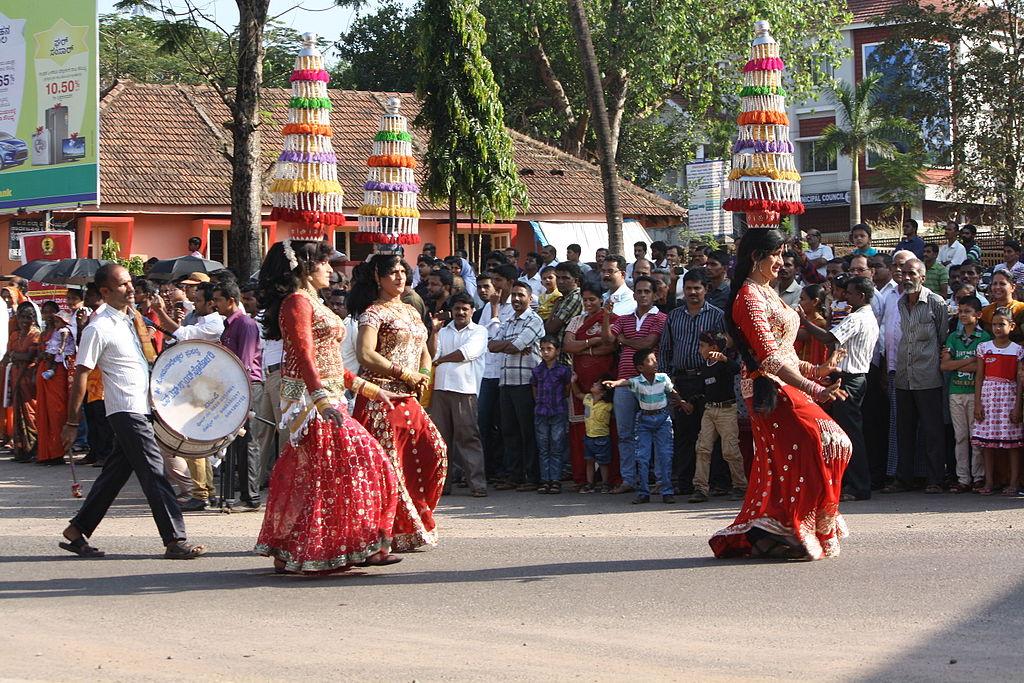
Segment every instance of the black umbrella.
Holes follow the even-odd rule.
[[[16,276],[24,278],[31,281],[42,282],[39,277],[41,273],[44,273],[59,261],[36,259],[25,264],[17,268],[12,274]]]
[[[196,272],[207,274],[226,269],[224,265],[219,262],[196,257],[189,255],[176,258],[158,261],[147,273],[148,278],[160,280],[172,280]]]
[[[77,285],[81,286],[93,281],[95,275],[99,268],[112,262],[111,261],[89,258],[69,258],[55,262],[52,266],[35,277],[36,281],[48,284]]]

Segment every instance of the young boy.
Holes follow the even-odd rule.
[[[636,352],[633,358],[635,367],[640,374],[633,378],[603,381],[604,385],[611,388],[622,386],[631,389],[639,404],[636,420],[635,431],[637,443],[636,458],[638,470],[637,495],[631,503],[641,504],[650,502],[649,473],[653,446],[655,475],[659,485],[663,502],[667,504],[674,503],[674,489],[671,482],[673,451],[673,436],[669,406],[678,404],[681,400],[668,375],[657,371],[658,359],[654,349],[643,349]]]
[[[558,362],[560,343],[556,338],[548,336],[541,340],[539,349],[542,362],[533,369],[531,381],[535,404],[535,431],[541,483],[536,492],[544,494],[561,494],[561,481],[568,426],[568,414],[567,397],[572,378],[572,371],[565,365]]]
[[[950,373],[948,384],[950,413],[954,430],[957,483],[949,489],[954,493],[965,493],[972,490],[972,485],[978,488],[984,487],[984,473],[983,460],[980,452],[971,458],[970,437],[974,422],[976,351],[979,344],[993,338],[977,324],[983,307],[976,296],[965,296],[960,299],[958,306],[958,318],[964,329],[950,333],[945,343],[940,366],[941,370]]]
[[[732,482],[729,500],[743,500],[747,485],[738,439],[738,419],[734,380],[739,371],[739,364],[724,355],[728,340],[723,332],[706,332],[699,337],[699,353],[706,363],[699,368],[704,388],[702,397],[704,408],[696,449],[696,464],[693,482],[694,492],[689,499],[689,503],[702,503],[708,500],[711,455],[716,439],[721,438],[723,458],[728,465]]]
[[[543,320],[547,320],[551,315],[558,300],[562,297],[562,293],[556,288],[556,272],[554,267],[550,266],[546,266],[541,271],[541,282],[545,291],[540,295],[537,313]]]

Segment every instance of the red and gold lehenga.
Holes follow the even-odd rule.
[[[356,399],[354,415],[382,445],[398,472],[399,486],[399,501],[395,521],[392,545],[395,551],[406,551],[425,545],[435,545],[437,538],[436,525],[433,514],[441,495],[447,467],[446,445],[432,421],[414,397],[395,402],[394,410],[388,410],[379,402],[361,396]],[[416,370],[420,367],[421,351],[428,334],[420,317],[412,307],[400,302],[370,305],[359,317],[359,326],[377,328],[377,353],[404,369]],[[377,374],[363,369],[363,378],[395,393],[412,394],[414,389],[401,379]]]
[[[344,389],[365,390],[367,383],[343,368],[339,344],[345,333],[342,321],[313,294],[302,290],[288,296],[281,305],[280,322],[285,353],[281,385],[282,421],[289,431],[289,441],[273,469],[264,520],[255,551],[284,561],[286,570],[294,572],[320,572],[358,563],[389,547],[397,502],[397,478],[393,466],[378,442],[346,412]],[[344,424],[339,427],[318,412],[330,406],[344,415]]]
[[[813,365],[798,359],[793,347],[799,323],[798,314],[781,300],[773,288],[760,286],[748,280],[738,293],[732,310],[733,320],[745,337],[760,365],[760,371],[779,385],[777,406],[773,412],[766,414],[756,412],[751,408],[752,382],[745,368],[741,385],[751,416],[755,451],[746,498],[738,516],[732,525],[716,533],[709,542],[717,558],[751,555],[751,544],[746,534],[754,528],[798,542],[810,560],[836,556],[840,551],[840,539],[847,535],[846,525],[839,511],[842,477],[851,455],[851,442],[845,433],[808,394],[820,392],[821,386],[807,379],[801,389],[783,382],[775,374],[784,363],[796,368],[807,378],[813,376]]]

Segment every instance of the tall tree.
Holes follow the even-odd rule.
[[[599,159],[600,164],[610,253],[623,254],[622,216],[619,199],[619,176],[616,161],[617,137],[613,132],[605,97],[605,93],[585,9],[581,0],[566,0],[570,19],[576,39],[590,114],[594,121],[600,154]]]
[[[944,121],[950,134],[948,164],[952,169],[952,193],[959,202],[974,204],[996,203],[999,222],[1010,229],[1024,225],[1024,49],[1024,0],[945,0],[941,3],[900,3],[878,21],[892,26],[892,34],[884,46],[889,54],[911,51],[915,60],[914,69],[919,81],[938,81],[948,85],[944,88],[900,88],[900,82],[893,83],[892,101],[914,106],[919,113],[914,119]]]
[[[899,151],[894,141],[908,140],[917,130],[906,120],[892,117],[879,106],[877,88],[882,75],[874,73],[867,76],[855,86],[839,81],[828,97],[836,104],[837,123],[829,124],[822,132],[821,145],[831,155],[839,154],[849,158],[852,163],[851,196],[851,225],[861,223],[861,197],[860,162],[869,152],[885,158],[891,157]]]
[[[490,64],[481,49],[486,41],[485,20],[478,10],[478,0],[424,0],[417,53],[419,74],[416,92],[423,105],[414,123],[431,132],[425,159],[427,167],[426,194],[434,203],[448,202],[453,249],[457,226],[457,211],[462,209],[486,222],[495,216],[510,217],[515,215],[517,205],[525,208],[528,203],[525,185],[521,182],[513,157],[513,143],[504,123],[504,113]]]
[[[261,257],[262,194],[265,180],[261,166],[260,112],[259,107],[265,54],[264,35],[268,22],[269,0],[235,0],[239,15],[239,25],[233,30],[222,26],[195,0],[184,0],[174,3],[163,0],[122,0],[115,5],[120,11],[138,7],[163,17],[156,22],[158,35],[163,39],[165,49],[182,56],[217,94],[231,113],[231,120],[225,124],[231,135],[231,145],[223,152],[231,164],[232,176],[230,185],[231,217],[228,250],[230,265],[243,277],[247,277],[258,268]],[[214,39],[211,26],[227,39],[228,49],[221,51],[219,41]],[[225,58],[231,66],[232,82],[225,80],[222,65]]]
[[[915,149],[905,153],[897,153],[888,158],[879,159],[874,166],[879,175],[880,181],[877,190],[878,197],[887,205],[880,214],[889,216],[898,213],[899,226],[903,224],[906,212],[924,196],[924,186],[927,180],[923,170],[927,162],[923,149]]]
[[[409,36],[418,36],[420,31],[420,11],[403,6],[398,0],[384,0],[375,12],[357,17],[347,31],[341,35],[334,46],[340,60],[331,76],[336,87],[374,91],[413,92],[418,78],[416,44]]]

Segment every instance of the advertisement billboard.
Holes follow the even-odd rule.
[[[5,0],[0,6],[0,213],[74,207],[99,202],[98,97],[98,25],[96,0],[41,2],[37,0]]]
[[[722,203],[727,196],[729,165],[728,160],[718,159],[694,162],[686,164],[686,179],[688,196],[688,229],[695,234],[707,234],[721,236],[732,234],[732,214],[722,209]]]

